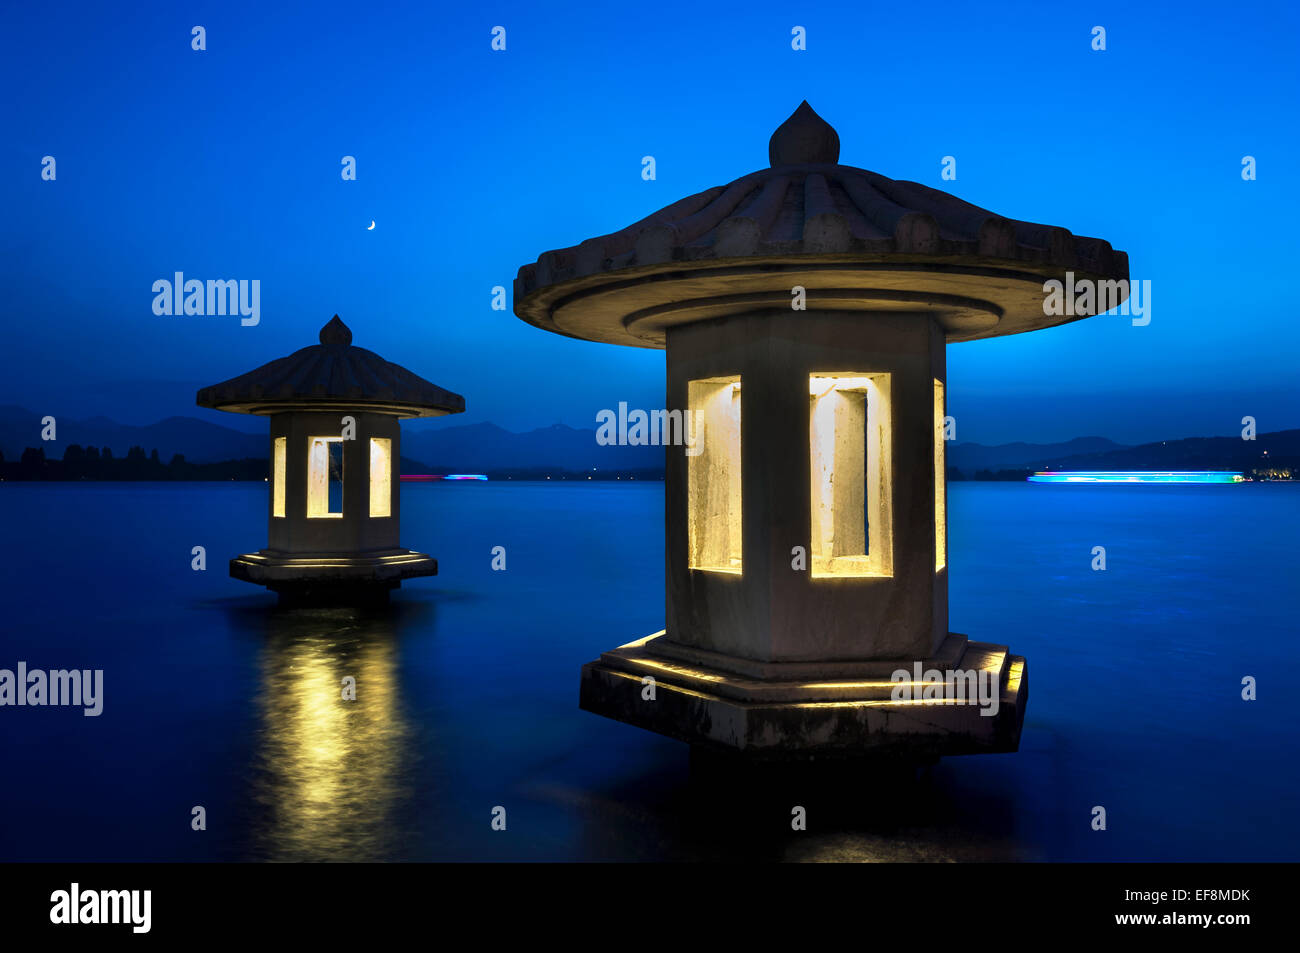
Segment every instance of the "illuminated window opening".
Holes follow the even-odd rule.
[[[697,453],[688,456],[688,486],[689,566],[693,569],[742,574],[741,511],[742,507],[740,439],[741,413],[741,380],[738,375],[697,380],[688,382],[688,419]]]
[[[312,518],[342,518],[343,448],[342,438],[334,436],[311,436],[309,442],[307,517]]]
[[[941,571],[946,565],[946,481],[944,428],[945,408],[944,382],[934,379],[934,470],[935,502],[934,514],[935,530],[935,572]]]
[[[369,514],[371,518],[391,516],[391,440],[387,438],[370,438],[370,464],[369,479],[370,493]]]
[[[273,446],[273,466],[272,513],[273,517],[281,518],[285,517],[285,490],[287,446],[287,437],[276,437]]]
[[[810,375],[811,548],[813,577],[892,576],[892,524],[890,375],[845,372]]]

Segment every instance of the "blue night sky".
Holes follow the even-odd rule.
[[[185,414],[243,427],[244,418],[194,408],[193,391],[315,342],[318,328],[337,311],[363,345],[468,398],[463,423],[490,420],[515,431],[557,423],[590,428],[600,408],[663,406],[663,352],[585,343],[545,333],[490,307],[490,291],[544,251],[618,229],[677,199],[767,165],[767,137],[805,97],[840,132],[841,162],[944,189],[998,213],[1104,238],[1129,253],[1133,278],[1152,280],[1152,324],[1109,315],[1049,331],[949,347],[949,396],[962,442],[1053,441],[1090,433],[1132,442],[1184,436],[1237,434],[1243,414],[1257,416],[1261,432],[1300,426],[1294,391],[1300,335],[1290,281],[1298,242],[1296,9],[1292,4],[1101,3],[943,4],[626,4],[222,3],[6,4],[0,50],[4,230],[0,231],[5,327],[0,403],[76,418],[104,414],[132,424]],[[188,277],[261,279],[261,325],[249,328],[230,317],[156,317],[151,283],[179,271]],[[808,51],[789,49],[794,24],[808,28]],[[940,158],[957,157],[957,181],[940,181]],[[1090,50],[1092,26],[1107,27],[1108,50]],[[489,49],[494,25],[507,27],[507,52]],[[357,181],[341,180],[341,156],[357,157]],[[1257,157],[1258,181],[1241,180],[1242,156]],[[658,180],[641,180],[641,156],[656,157]],[[193,25],[207,28],[207,51],[190,50]],[[42,156],[56,157],[57,180],[41,181]]]

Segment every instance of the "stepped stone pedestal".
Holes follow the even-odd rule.
[[[923,670],[988,672],[998,695],[996,714],[984,716],[980,706],[944,696],[948,686],[933,686],[935,698],[924,699],[925,684],[911,686],[918,698],[907,701],[890,700],[900,683],[890,680],[892,662],[877,666],[828,666],[787,663],[786,668],[756,665],[747,674],[730,670],[732,659],[707,652],[682,652],[656,634],[607,652],[581,669],[581,708],[704,747],[742,751],[760,758],[885,756],[918,759],[949,755],[1016,751],[1029,692],[1025,661],[1003,646],[968,641],[964,635],[950,635],[936,656],[922,661]],[[647,699],[645,677],[655,679],[653,700]]]

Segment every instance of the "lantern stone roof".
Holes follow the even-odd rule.
[[[232,379],[198,390],[195,403],[200,406],[237,413],[268,414],[292,410],[348,409],[392,414],[405,417],[435,416],[464,412],[464,398],[432,383],[366,349],[353,346],[351,329],[336,314],[319,332],[319,342]]]
[[[671,325],[771,306],[789,309],[793,285],[805,287],[809,309],[922,311],[938,315],[950,341],[996,336],[1065,323],[1087,315],[1044,316],[1043,281],[1073,272],[1077,280],[1126,280],[1128,256],[1101,239],[1077,236],[1063,228],[1006,218],[939,190],[839,163],[839,135],[805,102],[773,133],[769,145],[770,167],[682,199],[621,230],[542,254],[535,264],[522,266],[515,281],[515,311],[521,319],[544,329],[583,339],[660,348]]]

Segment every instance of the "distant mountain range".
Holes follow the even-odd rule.
[[[561,424],[517,434],[490,423],[453,426],[412,421],[404,425],[402,447],[403,469],[435,473],[460,472],[492,473],[497,472],[663,472],[663,447],[598,446],[594,429],[575,429]],[[1300,429],[1258,435],[1254,442],[1235,437],[1189,438],[1127,447],[1102,437],[1083,437],[1056,444],[1015,443],[993,446],[976,443],[954,443],[947,448],[947,465],[969,478],[981,471],[1127,469],[1226,469],[1246,471],[1270,466],[1300,470]],[[0,449],[7,461],[17,461],[26,447],[42,447],[49,459],[61,459],[69,444],[111,448],[117,458],[125,455],[131,446],[158,451],[163,463],[180,453],[192,464],[267,457],[267,438],[191,417],[173,417],[145,426],[124,425],[102,416],[81,420],[58,419],[56,442],[42,443],[40,415],[19,406],[0,406]]]
[[[268,456],[268,436],[242,432],[192,417],[170,417],[148,426],[123,425],[105,417],[74,420],[64,417],[57,418],[57,440],[49,444],[41,441],[41,415],[18,406],[0,405],[0,448],[6,460],[17,460],[26,447],[43,447],[47,457],[61,459],[66,447],[73,444],[111,448],[116,456],[124,456],[131,446],[140,446],[147,452],[157,448],[164,462],[179,452],[190,462],[202,463],[247,458],[264,458]]]
[[[1101,453],[1088,453],[1061,457],[1055,456],[1031,469],[1080,470],[1212,470],[1258,471],[1274,469],[1288,470],[1294,479],[1300,469],[1300,428],[1282,431],[1258,434],[1255,440],[1249,441],[1236,437],[1208,437],[1173,440],[1121,448]]]
[[[411,421],[403,426],[402,462],[432,473],[554,469],[567,472],[663,470],[663,447],[601,446],[596,443],[596,431],[558,425],[517,434],[490,423],[450,426]],[[0,406],[0,450],[8,461],[18,460],[26,447],[41,447],[50,459],[60,459],[69,445],[108,447],[120,458],[134,445],[148,452],[157,449],[163,463],[179,452],[190,463],[208,463],[247,458],[265,459],[268,455],[268,437],[235,430],[193,417],[173,417],[145,426],[123,425],[102,416],[81,420],[57,418],[57,441],[42,442],[40,415],[19,406]]]
[[[947,450],[947,464],[969,478],[980,471],[1021,470],[1211,470],[1258,471],[1276,469],[1294,472],[1300,469],[1300,429],[1258,434],[1253,442],[1234,437],[1188,438],[1150,443],[1137,446],[1123,446],[1101,437],[1078,438],[1064,443],[1039,445],[1019,443],[991,447],[973,443],[955,444]]]
[[[977,443],[953,443],[946,450],[947,465],[969,474],[982,469],[997,471],[1001,469],[1054,469],[1050,464],[1042,465],[1047,461],[1104,453],[1128,448],[1103,437],[1080,437],[1062,443],[1050,444],[1033,444],[1021,442],[990,446]]]

